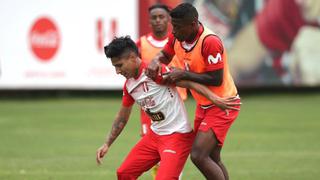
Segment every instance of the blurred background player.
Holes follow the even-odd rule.
[[[168,32],[170,29],[170,18],[169,14],[170,10],[169,7],[163,4],[157,4],[150,6],[148,10],[149,14],[149,24],[152,31],[149,33],[140,37],[136,43],[142,60],[147,64],[151,61],[154,56],[163,48],[168,41]],[[141,136],[145,136],[150,129],[151,120],[148,115],[141,109],[140,112],[141,129],[140,132]],[[187,92],[185,88],[177,87],[179,94],[183,100],[187,100]],[[184,66],[175,58],[169,66],[177,67],[181,68]],[[154,178],[157,171],[158,166],[156,165],[152,170],[151,174]]]

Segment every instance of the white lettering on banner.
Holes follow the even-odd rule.
[[[208,63],[211,64],[216,64],[219,62],[217,61],[222,61],[222,58],[220,53],[217,53],[216,57],[213,57],[213,55],[209,55],[208,58]]]
[[[54,31],[49,31],[45,33],[34,32],[31,36],[31,42],[34,47],[41,48],[53,48],[57,47],[58,43],[58,38],[57,40],[58,34]]]

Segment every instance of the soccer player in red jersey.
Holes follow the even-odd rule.
[[[97,163],[100,164],[102,159],[108,151],[111,145],[122,131],[128,120],[131,112],[132,106],[135,102],[148,114],[152,121],[150,129],[152,130],[144,136],[132,149],[120,167],[117,171],[117,177],[121,180],[129,180],[137,179],[141,174],[149,169],[159,162],[160,164],[156,179],[163,180],[178,179],[190,151],[192,145],[194,134],[188,120],[186,111],[183,102],[174,86],[167,86],[162,84],[164,76],[171,70],[166,66],[161,66],[161,72],[153,80],[146,76],[145,72],[146,64],[142,62],[138,55],[138,50],[134,42],[128,37],[123,37],[119,38],[115,38],[105,49],[106,56],[111,59],[112,64],[115,68],[117,73],[122,75],[127,79],[124,85],[123,90],[122,106],[119,111],[113,123],[111,133],[107,136],[106,141],[97,151],[96,156]],[[239,104],[234,102],[236,97],[224,98],[219,98],[207,88],[200,84],[189,81],[178,81],[176,85],[198,90],[196,92],[205,96],[214,103],[230,109]]]
[[[179,69],[175,69],[169,73],[166,79],[166,83],[174,83],[183,80],[188,80],[206,85],[211,91],[221,97],[237,96],[237,89],[230,74],[225,50],[221,40],[218,36],[198,21],[198,12],[190,3],[183,3],[174,8],[170,13],[171,21],[173,28],[172,35],[169,36],[169,41],[162,51],[156,56],[148,66],[147,75],[153,79],[160,69],[161,63],[168,64],[174,56],[183,61],[185,65],[185,70]],[[197,167],[207,179],[223,180],[228,179],[228,173],[220,158],[220,152],[222,147],[228,130],[238,115],[240,107],[236,107],[226,111],[213,104],[205,97],[191,89],[191,92],[197,103],[194,127],[197,133],[193,145],[191,155],[191,159]],[[238,102],[240,105],[240,98]]]

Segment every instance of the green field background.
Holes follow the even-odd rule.
[[[121,103],[121,93],[112,97],[84,97],[52,98],[0,99],[0,180],[53,180],[57,179],[96,180],[102,179],[109,180],[116,179],[116,170],[130,149],[139,140],[139,114],[136,106],[126,127],[109,151],[101,166],[97,166],[95,160],[95,151],[104,141],[106,133],[110,130],[113,119]],[[223,161],[228,168],[231,180],[320,180],[320,93],[287,94],[247,95],[242,97],[242,109],[238,118],[230,130],[222,154]],[[183,172],[183,180],[199,180],[204,179],[189,159]],[[191,123],[193,120],[195,102],[189,99],[186,103]],[[150,173],[145,173],[140,179],[146,180],[151,179]]]

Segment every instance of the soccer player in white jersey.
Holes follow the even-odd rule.
[[[156,180],[165,180],[178,179],[188,156],[190,152],[194,136],[194,134],[188,120],[187,114],[183,103],[175,87],[161,84],[163,77],[170,69],[167,67],[163,66],[162,73],[153,80],[149,78],[145,75],[146,64],[143,63],[139,57],[137,47],[134,41],[127,36],[125,37],[115,38],[109,45],[105,46],[105,53],[108,58],[111,58],[112,64],[115,68],[117,74],[120,74],[127,78],[123,88],[123,94],[122,105],[114,121],[110,134],[107,136],[106,141],[97,151],[96,156],[97,163],[99,164],[111,145],[121,132],[128,120],[131,112],[132,105],[136,102],[150,117],[152,121],[151,126],[151,131],[140,140],[132,149],[122,164],[117,171],[117,176],[119,180],[128,180],[137,179],[141,174],[160,162]],[[235,103],[236,97],[221,98],[212,93],[205,86],[189,81],[180,81],[175,84],[179,86],[194,89],[205,96],[222,109],[232,109],[239,104]]]

